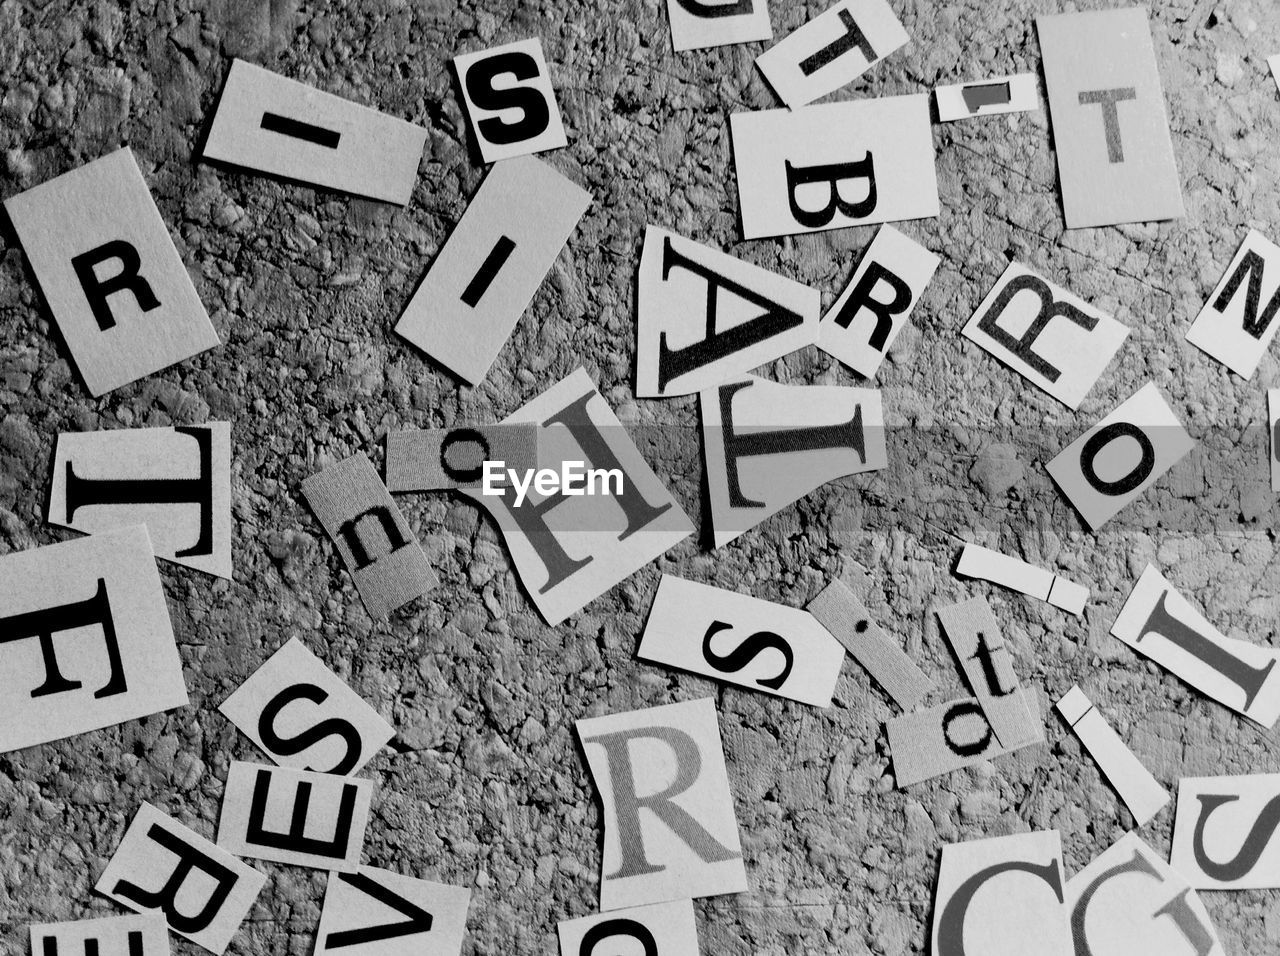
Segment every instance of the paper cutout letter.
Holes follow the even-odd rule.
[[[1268,413],[1269,453],[1271,484],[1271,491],[1280,493],[1280,389],[1268,389]]]
[[[343,559],[371,617],[380,620],[397,608],[433,589],[438,581],[410,527],[366,456],[359,453],[305,479],[302,484],[303,494]]]
[[[866,378],[873,377],[894,341],[907,323],[912,311],[931,280],[940,261],[939,257],[890,225],[882,225],[866,250],[848,285],[820,322],[817,342],[818,346]]]
[[[982,579],[1039,599],[1078,616],[1082,614],[1089,597],[1089,589],[1022,560],[972,543],[964,543],[955,573],[965,577]]]
[[[1019,264],[1012,262],[976,311],[961,333],[1050,395],[1075,411],[1114,357],[1127,336],[1129,329],[1075,296]]]
[[[187,705],[188,699],[180,659],[146,527],[136,526],[0,557],[0,745],[1,754]]]
[[[822,707],[830,705],[845,653],[841,645],[808,612],[669,575],[662,576],[637,652],[638,657],[744,687]]]
[[[699,956],[695,915],[691,899],[627,908],[558,923],[560,956],[605,956],[606,952],[619,952],[624,940],[646,956]]]
[[[531,422],[540,426],[539,459],[543,467],[559,470],[564,461],[584,461],[588,469],[621,470],[623,492],[615,495],[527,497],[517,509],[510,484],[502,496],[484,496],[477,489],[461,489],[490,511],[502,532],[518,576],[541,615],[553,627],[693,532],[691,522],[651,469],[585,372],[580,368],[504,420],[503,424]]]
[[[1081,690],[1076,685],[1056,703],[1056,707],[1128,807],[1139,827],[1145,825],[1170,801],[1170,794],[1154,777],[1129,748]]]
[[[767,40],[772,39],[772,30],[766,0],[666,0],[674,51],[679,52],[697,49]]]
[[[357,773],[395,734],[394,728],[296,638],[285,643],[218,708],[222,713],[280,766],[343,775]]]
[[[1169,864],[1187,879],[1191,886],[1200,889],[1228,890],[1280,888],[1280,839],[1275,838],[1280,825],[1280,773],[1184,779],[1180,780],[1176,815]]]
[[[657,902],[747,891],[747,885],[732,798],[729,789],[714,702],[709,698],[577,721],[576,727],[604,808],[604,844],[600,906],[602,911]]]
[[[228,771],[218,829],[218,844],[239,856],[343,872],[354,872],[358,868],[374,785],[367,779],[233,761]]]
[[[428,131],[424,128],[285,77],[238,58],[233,61],[203,151],[204,158],[300,182],[402,205],[411,199]]]
[[[871,618],[869,610],[841,580],[834,579],[806,606],[806,610],[848,650],[903,710],[912,711],[935,687],[894,639],[890,638]]]
[[[852,82],[881,60],[907,43],[908,35],[887,0],[840,0],[756,58],[756,65],[772,89],[787,106],[795,110]]]
[[[940,210],[927,94],[828,103],[796,110],[785,109],[731,114],[730,121],[744,239],[753,239],[936,216]]]
[[[6,200],[4,204],[53,317],[91,394],[96,397],[219,345],[219,340],[130,150],[126,147]]]
[[[1008,746],[1001,746],[977,698],[959,698],[931,708],[902,715],[885,722],[897,786],[904,787],[1010,753],[1018,749],[1044,741],[1044,730],[1035,696],[1029,690],[1022,690],[988,705],[1006,721],[1031,718],[1025,727],[1025,736]]]
[[[1172,587],[1154,566],[1148,565],[1135,585],[1111,629],[1111,634],[1206,695],[1270,729],[1280,715],[1280,651],[1224,636]]]
[[[330,872],[316,939],[315,956],[338,954],[342,956],[459,956],[464,939],[467,913],[471,894],[469,889],[405,876],[382,869],[362,866],[353,872]]]
[[[945,122],[967,119],[972,117],[1040,110],[1037,78],[1033,72],[958,84],[935,87],[934,93],[940,121]]]
[[[715,386],[815,341],[821,304],[818,291],[655,226],[647,226],[640,263],[638,289],[637,397],[666,397],[689,394]]]
[[[566,146],[567,139],[540,40],[533,38],[482,51],[456,56],[453,62],[459,78],[465,108],[484,163],[488,163]]]
[[[1024,712],[1001,705],[1002,701],[1015,698],[1021,687],[1013,667],[1013,660],[989,605],[983,598],[977,597],[964,602],[942,608],[936,612],[944,635],[956,656],[971,688],[995,736],[1002,746],[1010,747],[1025,739],[1027,726],[1039,721],[1038,710],[1029,708]]]
[[[139,808],[95,887],[97,892],[136,912],[162,914],[169,929],[217,955],[223,952],[242,923],[266,881],[264,875],[145,801]]]
[[[1193,448],[1195,443],[1169,407],[1153,383],[1148,383],[1056,456],[1046,467],[1049,474],[1091,529],[1095,531],[1146,490]]]
[[[885,468],[887,459],[880,395],[876,390],[836,386],[785,386],[748,375],[699,394],[715,546],[719,548],[825,483],[836,478]]]
[[[229,422],[213,422],[205,425],[67,433],[59,434],[49,499],[48,522],[89,534],[139,524],[146,524],[157,556],[222,578],[232,578],[230,487],[231,442]]]
[[[1179,176],[1174,158],[1163,93],[1145,7],[1040,16],[1037,21],[1067,228],[1180,218],[1184,213]]]
[[[1276,320],[1280,307],[1280,248],[1257,231],[1250,229],[1223,276],[1188,331],[1187,340],[1246,380],[1251,379],[1280,326]]]
[[[1189,956],[1224,956],[1224,952],[1202,900],[1182,877],[1134,832],[1130,831],[1066,883],[1066,899],[1077,956],[1099,956],[1124,953],[1128,956],[1167,956],[1174,953],[1185,953]]]
[[[533,470],[539,467],[537,426],[532,424],[501,425],[488,424],[441,429],[388,432],[386,442],[386,483],[391,493],[447,490],[479,486],[483,481],[484,461],[503,462],[508,469]]]
[[[531,156],[495,163],[402,313],[394,331],[472,386],[482,381],[589,205],[591,195],[543,161]]]
[[[133,914],[47,924],[34,924],[30,926],[30,944],[32,956],[134,956],[170,956],[171,951],[165,922],[161,916],[149,914]]]
[[[1064,880],[1059,832],[1041,831],[947,845],[943,846],[935,899],[931,954],[935,956],[1002,956],[1031,952],[1039,956],[1075,956],[1064,901]]]

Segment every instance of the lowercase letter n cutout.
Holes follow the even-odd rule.
[[[144,526],[136,526],[0,557],[0,697],[0,754],[184,706],[189,703],[182,668],[151,544]]]
[[[1188,332],[1186,340],[1246,380],[1251,379],[1280,326],[1276,320],[1280,307],[1280,248],[1257,231],[1251,229]]]
[[[58,436],[48,508],[48,522],[88,534],[145,523],[158,557],[229,580],[232,576],[230,485],[231,446],[229,422],[213,422],[203,425],[64,433]]]
[[[1018,263],[1011,263],[961,333],[1042,390],[1075,411],[1112,360],[1130,331],[1127,327]]]
[[[171,954],[166,923],[159,914],[131,914],[48,924],[34,924],[29,927],[31,956],[98,956],[167,956]]]
[[[1001,956],[1017,954],[1040,956],[1074,956],[1064,893],[1064,877],[1059,832],[1041,831],[945,845],[942,852],[934,904],[931,953],[935,956]]]
[[[411,198],[428,130],[238,59],[233,61],[203,151],[203,158],[338,191],[403,205]]]
[[[517,507],[514,487],[505,484],[501,495],[484,495],[481,489],[463,488],[462,492],[489,511],[503,535],[518,577],[542,617],[553,627],[688,536],[693,530],[690,520],[647,463],[585,371],[580,368],[505,419],[503,424],[533,423],[540,426],[538,453],[542,467],[561,470],[565,463],[583,463],[586,469],[621,473],[620,492],[616,482],[606,482],[611,493],[583,495],[526,496]]]
[[[360,770],[395,734],[394,728],[295,637],[284,644],[219,707],[224,715],[280,766],[348,776]]]
[[[1226,956],[1205,905],[1183,876],[1134,832],[1130,831],[1076,874],[1066,884],[1066,901],[1077,954],[1122,954],[1126,956],[1168,956],[1174,952],[1198,956]]]
[[[812,343],[818,334],[820,293],[794,281],[654,226],[647,226],[640,263],[637,298],[637,397],[666,397],[690,394],[719,384]]]
[[[372,798],[373,783],[366,779],[233,761],[228,771],[218,829],[218,844],[239,856],[334,871],[353,872],[358,866]]]
[[[758,691],[822,707],[830,706],[844,657],[844,647],[808,612],[742,594],[663,574],[637,652],[638,657]]]
[[[786,386],[748,375],[700,393],[705,458],[715,547],[721,547],[825,483],[841,477],[885,468],[887,457],[880,393],[875,390],[840,386]]]
[[[881,60],[907,43],[909,37],[887,0],[839,0],[756,58],[756,66],[779,98],[790,108],[799,108],[853,81]]]
[[[497,162],[483,181],[461,219],[440,250],[398,320],[395,332],[472,386],[482,381],[589,205],[592,196],[548,164],[530,155]]]
[[[674,50],[677,52],[772,39],[772,29],[766,0],[666,0]]]
[[[691,898],[674,901],[631,907],[560,922],[557,926],[561,956],[601,956],[613,946],[615,951],[635,952],[655,956],[697,956],[699,952],[695,915]]]
[[[243,922],[266,881],[265,876],[220,847],[186,827],[151,804],[142,803],[95,887],[97,892],[136,912],[160,914],[171,931],[216,954],[222,954]]]
[[[487,164],[514,157],[567,146],[567,139],[540,40],[531,38],[490,49],[457,56],[453,61],[459,79],[464,105],[483,160]]]
[[[603,802],[604,841],[600,905],[602,912],[651,903],[747,891],[747,882],[714,704],[709,698],[577,721],[576,726],[591,774]]]
[[[331,465],[302,481],[303,494],[343,559],[371,618],[381,619],[410,601],[427,593],[438,584],[438,580],[412,530],[366,456],[360,453]]]
[[[1041,16],[1036,21],[1041,50],[1067,229],[1178,218],[1184,215],[1180,181],[1173,152],[1165,105],[1146,8],[1132,8]]]
[[[313,955],[339,954],[346,956],[459,956],[464,939],[467,914],[471,893],[466,887],[447,885],[362,865],[354,872],[330,872]]]
[[[939,206],[933,137],[927,93],[822,104],[794,110],[782,109],[731,114],[730,125],[744,239],[754,239],[938,216]]]
[[[91,394],[98,396],[219,345],[216,334],[130,150],[126,147],[6,200],[4,204],[52,315]]]
[[[1184,778],[1180,781],[1176,814],[1170,854],[1170,865],[1195,888],[1211,890],[1271,889],[1280,888],[1280,790],[1280,773],[1250,775]]]
[[[1148,565],[1138,580],[1110,630],[1112,635],[1214,700],[1271,729],[1280,715],[1280,651],[1223,635],[1166,580],[1154,566]]]

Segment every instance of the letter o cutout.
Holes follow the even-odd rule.
[[[1149,437],[1137,425],[1127,422],[1115,422],[1094,433],[1085,443],[1080,456],[1081,471],[1085,479],[1092,488],[1102,494],[1113,497],[1132,492],[1149,478],[1155,466],[1155,449]],[[1139,443],[1142,455],[1138,465],[1123,477],[1112,481],[1104,480],[1096,471],[1094,463],[1099,453],[1114,440],[1123,437],[1131,437]]]

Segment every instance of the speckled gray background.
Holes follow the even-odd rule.
[[[704,953],[921,953],[941,843],[1032,828],[1058,827],[1073,872],[1133,823],[1055,716],[1046,745],[902,792],[894,789],[881,723],[894,711],[851,663],[829,710],[812,709],[635,662],[633,648],[662,569],[800,606],[836,574],[846,579],[952,697],[962,684],[929,610],[972,593],[989,593],[1026,682],[1043,689],[1042,707],[1079,681],[1167,786],[1183,774],[1280,770],[1272,737],[1138,659],[1106,633],[1133,579],[1151,558],[1230,635],[1273,642],[1280,583],[1260,441],[1241,430],[1263,416],[1265,387],[1280,384],[1275,351],[1245,384],[1181,339],[1249,223],[1279,239],[1280,103],[1263,58],[1280,50],[1280,12],[1267,0],[1172,0],[1158,4],[1153,25],[1189,216],[1179,222],[1063,233],[1047,116],[1027,114],[935,127],[943,215],[903,228],[945,257],[925,300],[877,378],[891,420],[947,438],[910,465],[911,485],[885,474],[833,483],[716,554],[690,539],[554,630],[532,612],[489,521],[460,498],[401,498],[443,583],[429,598],[373,624],[299,493],[299,481],[331,459],[364,449],[378,460],[387,429],[500,418],[582,364],[628,425],[694,424],[695,400],[633,400],[633,277],[644,223],[654,221],[820,288],[831,301],[873,230],[740,243],[726,113],[777,105],[751,65],[760,43],[674,56],[660,0],[565,2],[26,2],[0,0],[0,195],[10,195],[129,143],[225,345],[96,401],[87,397],[41,311],[20,251],[6,234],[0,286],[0,548],[14,551],[66,537],[42,524],[44,482],[58,431],[233,420],[236,582],[221,582],[166,564],[161,567],[193,701],[190,708],[0,757],[0,949],[26,952],[26,923],[112,913],[90,890],[140,800],[150,800],[212,837],[228,761],[254,751],[214,708],[286,637],[298,635],[397,726],[399,738],[367,771],[379,784],[365,860],[379,866],[473,886],[468,953],[551,952],[555,921],[595,910],[599,869],[599,811],[571,729],[575,718],[716,694],[752,892],[697,903]],[[532,35],[542,37],[571,144],[546,158],[593,193],[596,200],[483,385],[461,389],[389,331],[418,277],[479,182],[446,65],[454,54]],[[404,210],[200,165],[193,151],[231,58],[237,56],[430,127],[415,198]],[[1129,342],[1077,414],[1069,413],[956,334],[1011,257],[1028,263],[1132,326]],[[1150,379],[1194,430],[1222,437],[1223,453],[1190,459],[1110,530],[1094,538],[1046,486],[1041,456],[992,426],[1050,434],[1048,454]],[[1039,68],[1033,16],[1073,6],[1038,0],[894,1],[913,42],[836,97],[910,93],[942,83]],[[1083,620],[949,574],[958,541],[976,534],[1093,586],[1096,600]],[[230,953],[309,953],[325,882],[322,872],[256,863],[272,877]],[[1206,896],[1230,955],[1271,953],[1280,945],[1278,895],[1256,891]],[[850,383],[853,375],[811,347],[765,369],[781,382]],[[699,515],[700,462],[693,454],[659,469],[691,514]],[[781,37],[826,5],[772,0],[775,35]],[[1169,810],[1146,833],[1167,848]]]

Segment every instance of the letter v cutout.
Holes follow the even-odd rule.
[[[358,873],[336,873],[339,880],[347,883],[369,896],[407,916],[406,921],[328,933],[323,942],[324,952],[354,945],[379,941],[431,931],[433,920],[432,915],[364,874]]]

